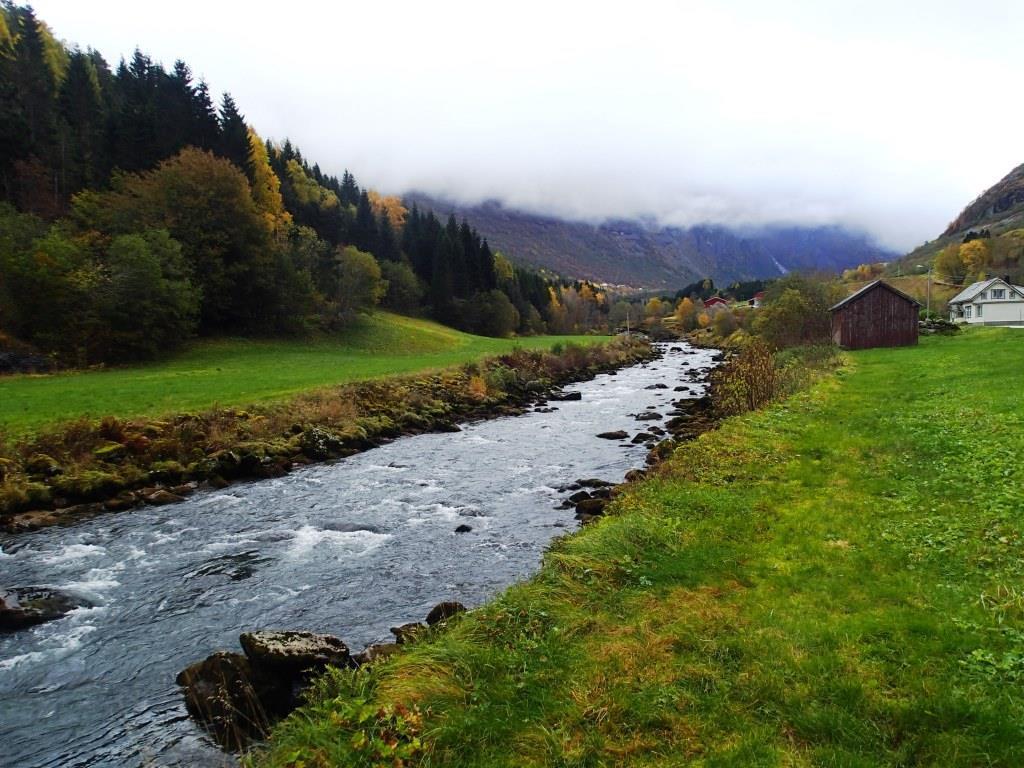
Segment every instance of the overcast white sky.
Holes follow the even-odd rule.
[[[353,171],[361,184],[392,193],[416,189],[469,202],[495,197],[513,206],[575,218],[651,216],[664,223],[840,223],[868,230],[884,244],[904,250],[937,234],[967,202],[1024,160],[1024,103],[1018,88],[1024,77],[1024,2],[930,0],[666,2],[419,2],[255,2],[99,0],[34,0],[37,12],[63,40],[99,49],[113,66],[137,45],[168,67],[180,57],[217,92],[230,90],[251,124],[266,138],[290,138],[327,172]]]

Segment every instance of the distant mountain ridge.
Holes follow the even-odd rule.
[[[453,212],[459,219],[466,218],[495,248],[518,262],[548,269],[568,277],[639,287],[675,289],[702,277],[712,277],[718,284],[777,276],[785,272],[811,270],[837,271],[863,263],[885,261],[896,255],[874,244],[868,236],[835,226],[806,227],[784,226],[743,229],[714,225],[702,225],[685,228],[652,226],[639,221],[610,221],[598,225],[523,212],[492,201],[476,205],[461,205],[419,193],[404,195],[407,207],[414,203],[443,217]]]

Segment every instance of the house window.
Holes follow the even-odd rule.
[[[976,308],[977,309],[976,316],[977,318],[981,318],[983,314],[983,305],[978,304]]]
[[[971,319],[972,309],[971,305],[966,305],[964,308],[964,317],[967,319]]]
[[[1000,288],[995,290],[995,288],[991,290],[991,298],[995,300],[996,299],[1005,299],[1005,289]]]

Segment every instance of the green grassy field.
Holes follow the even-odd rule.
[[[733,419],[678,451],[663,474],[633,487],[601,522],[555,544],[538,576],[372,671],[338,672],[323,680],[312,704],[277,728],[270,750],[256,761],[271,766],[429,765],[454,766],[1020,766],[1024,753],[1024,331],[980,328],[952,338],[925,338],[917,348],[857,352],[836,375],[765,411]]]
[[[548,348],[558,342],[598,343],[608,337],[528,337],[512,340],[472,336],[432,322],[379,312],[346,332],[344,337],[313,340],[262,340],[224,339],[198,342],[187,351],[167,361],[141,366],[43,376],[0,377],[0,429],[19,435],[45,425],[82,416],[147,416],[201,409],[215,405],[240,406],[276,400],[313,388],[334,384],[440,368],[510,351],[517,346],[530,349]]]

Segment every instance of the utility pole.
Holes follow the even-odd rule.
[[[927,293],[927,314],[930,319],[930,302],[932,279],[932,266],[929,266],[928,274]]]
[[[930,302],[932,278],[933,265],[929,265],[927,268],[927,295],[926,314],[930,319]],[[925,265],[917,265],[918,268],[924,269]]]

